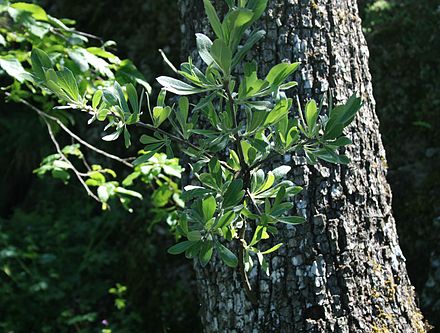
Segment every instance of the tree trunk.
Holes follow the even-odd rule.
[[[347,133],[353,142],[347,153],[352,162],[347,166],[336,166],[323,163],[315,167],[307,166],[302,158],[287,159],[294,168],[290,175],[296,183],[303,186],[304,190],[296,199],[296,212],[307,216],[307,222],[300,226],[280,226],[280,232],[275,241],[286,244],[270,258],[271,276],[267,277],[257,267],[251,275],[251,282],[258,295],[258,306],[254,307],[246,298],[239,273],[215,260],[204,269],[196,265],[201,306],[202,323],[206,332],[425,332],[426,328],[421,314],[415,303],[415,293],[406,273],[405,260],[400,248],[391,209],[391,194],[386,178],[386,159],[380,136],[368,65],[368,49],[362,32],[356,0],[270,0],[265,16],[260,23],[267,33],[252,57],[260,63],[260,77],[275,63],[286,61],[301,61],[301,68],[295,76],[299,84],[298,94],[303,101],[311,97],[319,98],[330,89],[335,103],[345,101],[354,91],[363,98],[364,105]],[[208,25],[201,0],[181,0],[183,54],[195,49],[195,32],[206,32]]]

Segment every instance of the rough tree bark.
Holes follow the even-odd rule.
[[[352,161],[348,167],[332,166],[324,163],[315,167],[307,166],[301,158],[287,159],[293,167],[292,176],[297,184],[304,186],[305,190],[296,200],[297,211],[307,216],[307,223],[297,227],[281,226],[276,242],[286,243],[271,259],[271,276],[267,277],[256,268],[250,278],[259,298],[258,307],[253,307],[245,296],[239,274],[215,260],[204,269],[196,265],[201,306],[202,323],[206,332],[425,332],[423,318],[415,302],[415,294],[406,272],[405,259],[399,247],[395,224],[391,210],[391,194],[386,178],[386,159],[380,136],[368,65],[368,50],[361,28],[356,0],[269,0],[269,5],[261,24],[268,34],[253,56],[262,67],[260,77],[273,65],[282,61],[301,61],[301,69],[296,76],[299,86],[298,94],[303,101],[311,97],[319,98],[330,89],[335,102],[345,101],[354,91],[363,98],[364,105],[347,134],[354,143],[347,151]],[[195,49],[194,32],[209,32],[201,0],[181,0],[183,55]],[[217,6],[224,6],[221,1],[217,0]]]

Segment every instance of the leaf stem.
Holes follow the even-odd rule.
[[[254,291],[251,287],[250,282],[247,275],[244,264],[244,260],[245,242],[244,240],[246,227],[246,222],[247,221],[243,220],[243,225],[239,232],[240,248],[238,252],[238,265],[245,291],[247,297],[253,306],[259,305],[258,304],[258,302],[257,297]]]
[[[256,306],[258,303],[257,299],[257,295],[251,287],[249,279],[245,269],[244,262],[244,256],[246,243],[245,240],[246,224],[246,220],[243,220],[243,224],[239,231],[239,236],[238,265],[245,291],[247,297],[253,306]],[[250,170],[246,163],[243,150],[241,146],[241,141],[238,132],[233,135],[234,136],[236,144],[237,153],[239,158],[241,169],[239,174],[243,173],[243,186],[246,193],[249,193],[250,181]],[[234,104],[234,100],[231,92],[229,86],[229,82],[227,79],[224,83],[224,89],[226,93],[228,101],[234,128],[238,130],[238,126],[237,115]]]

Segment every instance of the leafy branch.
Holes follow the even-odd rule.
[[[240,1],[236,6],[232,1],[227,1],[229,9],[221,21],[210,0],[204,0],[205,10],[215,36],[214,41],[204,34],[196,34],[197,51],[204,64],[203,68],[196,67],[190,58],[174,71],[182,80],[165,76],[156,78],[162,88],[153,107],[149,94],[146,94],[148,117],[144,115],[143,97],[132,83],[122,84],[118,82],[96,89],[92,95],[84,93],[74,72],[69,69],[55,66],[49,56],[42,49],[34,48],[31,55],[32,71],[23,77],[56,96],[63,104],[57,108],[82,110],[90,115],[89,125],[96,121],[106,123],[104,141],[113,141],[122,136],[126,147],[131,146],[130,126],[140,126],[150,131],[140,137],[145,153],[131,163],[136,167],[162,151],[172,158],[176,149],[189,157],[190,184],[184,187],[181,197],[184,203],[178,213],[177,236],[184,239],[167,250],[172,254],[184,253],[186,257],[195,259],[202,265],[207,265],[215,252],[227,266],[239,269],[246,294],[252,303],[256,304],[258,298],[252,290],[247,274],[257,261],[266,274],[270,274],[266,256],[280,248],[282,242],[266,250],[261,249],[261,243],[277,233],[279,224],[297,225],[305,222],[305,217],[291,215],[294,206],[291,199],[303,189],[287,179],[292,166],[282,165],[268,172],[261,167],[275,157],[287,154],[304,155],[308,163],[315,164],[319,161],[341,164],[349,163],[348,157],[338,152],[341,148],[352,143],[342,132],[353,120],[361,106],[361,100],[353,95],[344,104],[333,106],[331,102],[308,100],[303,110],[299,101],[294,105],[291,91],[298,83],[288,80],[299,67],[299,63],[280,63],[271,68],[264,78],[257,76],[258,63],[243,61],[248,53],[264,35],[264,31],[252,29],[253,23],[260,18],[266,7],[267,0]],[[230,242],[239,242],[237,255],[228,247]],[[167,92],[178,95],[178,99],[167,99]],[[247,230],[253,237],[246,241]]]

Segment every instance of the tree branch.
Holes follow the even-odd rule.
[[[64,154],[55,138],[54,134],[50,125],[48,121],[44,118],[42,118],[46,125],[48,129],[49,135],[58,153],[61,157],[61,159],[65,161],[69,165],[71,169],[74,173],[77,178],[85,189],[88,195],[98,202],[101,203],[101,202],[97,196],[92,192],[88,186],[84,181],[82,178],[82,174],[76,169],[70,161]]]
[[[73,138],[83,145],[92,150],[100,154],[109,158],[117,161],[127,166],[128,167],[133,168],[133,165],[122,158],[102,150],[90,144],[78,136],[73,132],[66,126],[57,118],[49,115],[23,99],[19,98],[19,102],[27,106],[36,112],[40,116],[51,120],[56,122],[63,130]],[[7,97],[12,95],[10,93],[6,92]]]

